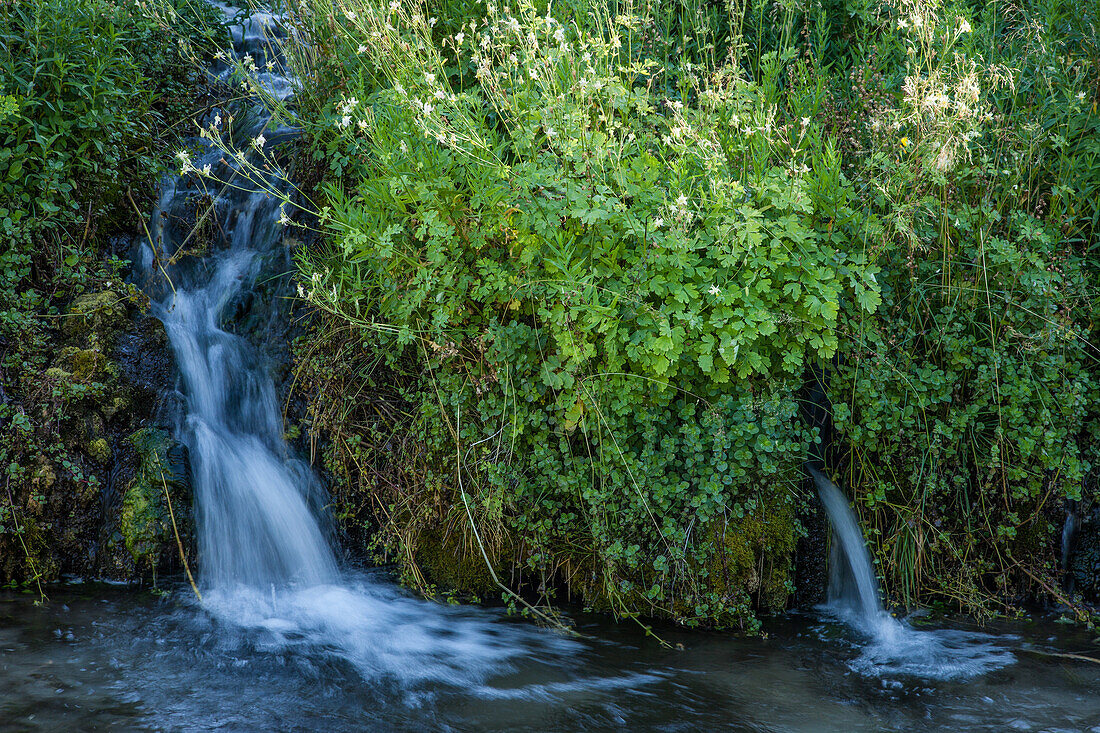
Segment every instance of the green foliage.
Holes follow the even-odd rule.
[[[216,9],[194,0],[32,0],[0,3],[0,460],[5,490],[0,495],[0,576],[5,581],[48,580],[59,571],[58,557],[78,545],[77,555],[87,554],[79,539],[97,510],[103,470],[114,454],[104,426],[126,401],[109,352],[136,290],[122,282],[126,263],[105,253],[107,238],[136,224],[137,208],[143,211],[169,156],[166,152],[192,105],[201,76],[190,59],[226,38]]]
[[[774,610],[785,604],[795,525],[791,508],[800,465],[814,436],[801,425],[794,396],[806,366],[836,354],[840,301],[870,310],[879,304],[874,272],[859,246],[860,232],[875,225],[859,219],[836,150],[813,123],[816,94],[784,95],[777,80],[788,62],[775,53],[761,58],[759,83],[730,67],[681,79],[675,98],[649,88],[654,61],[636,56],[626,40],[639,19],[595,13],[570,27],[524,6],[514,15],[491,10],[484,28],[474,23],[436,44],[426,17],[363,3],[329,43],[344,69],[344,96],[305,104],[300,118],[345,187],[328,186],[330,248],[300,260],[312,301],[341,319],[372,329],[392,369],[411,356],[423,366],[411,394],[428,457],[420,477],[424,497],[396,499],[381,540],[406,563],[415,563],[409,527],[438,520],[421,509],[438,490],[450,526],[472,525],[476,536],[466,546],[539,581],[547,593],[555,578],[593,605],[627,615],[642,612],[694,623],[752,626],[754,602]],[[723,539],[745,523],[778,522],[779,533],[757,531],[753,542]],[[756,571],[761,563],[781,569],[766,591]],[[734,547],[751,547],[752,557],[726,562]],[[299,57],[334,74],[335,63]]]
[[[892,73],[905,75],[892,127],[887,119],[855,175],[871,182],[874,204],[891,223],[879,255],[883,304],[873,317],[850,309],[843,315],[852,348],[842,350],[829,389],[842,446],[838,467],[862,504],[889,587],[908,605],[939,596],[973,611],[1010,606],[1058,587],[1056,547],[1066,499],[1090,502],[1097,456],[1096,288],[1095,241],[1100,120],[1095,111],[1099,51],[1094,12],[1080,4],[1036,1],[1017,11],[988,5],[969,33],[954,11],[918,5],[890,22],[903,27],[892,41],[915,51]],[[1030,61],[1018,70],[1010,67],[1024,57]],[[987,42],[998,33],[1007,43]]]
[[[1054,537],[1067,500],[1088,508],[1096,473],[1100,386],[1096,378],[1096,226],[1100,216],[1097,11],[1088,3],[1036,0],[1012,6],[931,0],[835,0],[800,9],[783,3],[562,4],[476,9],[463,2],[400,7],[360,0],[332,13],[325,4],[300,3],[299,39],[286,50],[299,75],[317,80],[284,115],[305,128],[314,158],[328,170],[320,213],[328,240],[299,257],[304,296],[321,311],[339,356],[335,364],[304,360],[319,427],[334,432],[330,466],[360,491],[347,506],[377,505],[381,526],[374,539],[401,560],[409,581],[422,585],[417,552],[442,546],[462,563],[483,552],[497,574],[551,595],[555,583],[619,614],[650,613],[689,622],[752,625],[751,607],[782,607],[796,528],[791,504],[799,468],[816,436],[800,421],[794,396],[811,370],[824,375],[836,432],[824,458],[854,495],[889,592],[905,604],[949,600],[973,612],[1009,606],[1058,588]],[[331,407],[327,384],[357,382],[356,396]],[[400,385],[381,405],[361,394]]]

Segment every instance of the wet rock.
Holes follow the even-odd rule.
[[[190,490],[186,461],[179,447],[164,430],[143,427],[126,439],[139,458],[139,464],[136,472],[126,485],[118,527],[119,534],[137,569],[155,572],[161,564],[162,559],[173,556],[172,549],[175,544],[175,533],[182,521],[182,516],[178,519],[174,529],[172,520],[174,512],[170,507],[170,501],[181,507],[188,506]]]

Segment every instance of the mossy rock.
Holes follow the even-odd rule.
[[[0,535],[0,572],[4,578],[16,580],[25,584],[32,584],[36,582],[51,582],[57,579],[59,572],[59,567],[47,537],[46,529],[35,519],[21,512],[12,524],[18,530]]]
[[[43,375],[47,380],[58,382],[70,382],[73,378],[72,373],[58,367],[51,367],[46,369]]]
[[[101,292],[82,295],[74,299],[62,320],[62,331],[68,338],[79,339],[91,343],[110,344],[127,322],[127,309],[125,303],[119,294],[109,289]]]
[[[166,431],[150,428],[142,428],[126,439],[135,450],[140,461],[137,471],[125,489],[118,529],[137,568],[156,569],[167,546],[175,541],[170,513],[165,492],[179,495],[187,482],[185,468],[169,458],[169,453],[174,443]]]
[[[476,544],[472,549],[467,547],[460,531],[427,530],[421,532],[417,542],[416,561],[428,581],[447,591],[483,596],[497,587]]]
[[[797,543],[795,506],[786,496],[760,497],[755,511],[741,518],[717,522],[711,526],[710,541],[714,549],[713,558],[707,567],[708,582],[712,585],[712,591],[721,596],[744,596],[754,598],[759,609],[766,612],[779,612],[785,609],[791,590],[794,566],[793,559]]]

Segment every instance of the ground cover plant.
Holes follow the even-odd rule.
[[[854,497],[890,596],[907,605],[936,602],[975,612],[1003,611],[1042,597],[1072,601],[1062,589],[1057,526],[1067,510],[1086,515],[1091,501],[1097,391],[1094,340],[1098,52],[1095,11],[1086,5],[1040,0],[1020,4],[947,2],[474,4],[297,1],[286,6],[295,34],[283,50],[304,87],[288,106],[269,98],[277,117],[305,130],[299,168],[313,173],[284,221],[302,225],[317,215],[322,238],[299,252],[300,294],[318,314],[300,349],[298,386],[313,403],[308,427],[322,440],[340,514],[353,537],[399,563],[407,581],[423,589],[571,599],[624,616],[661,616],[683,623],[755,628],[757,611],[782,610],[789,600],[800,513],[812,502],[802,482],[804,461],[818,454]],[[799,407],[816,382],[830,427],[824,437]]]

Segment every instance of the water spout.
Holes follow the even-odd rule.
[[[953,679],[973,677],[1010,664],[1016,659],[989,634],[950,630],[918,630],[891,615],[883,606],[880,588],[867,547],[856,517],[843,493],[821,471],[808,467],[833,530],[833,539],[830,563],[828,601],[822,610],[828,615],[841,621],[863,636],[864,641],[859,654],[851,663],[852,669],[870,676],[900,675],[936,679]]]

